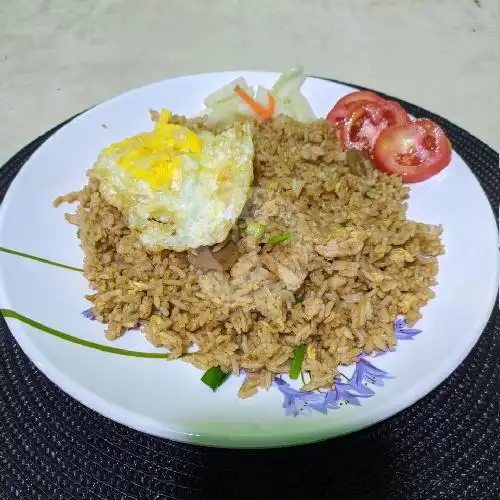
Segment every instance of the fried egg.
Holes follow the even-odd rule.
[[[250,125],[246,123],[236,123],[219,134],[206,131],[196,133],[184,126],[170,123],[171,112],[163,109],[152,132],[142,133],[113,144],[102,151],[88,175],[99,180],[99,190],[105,201],[119,209],[125,216],[129,227],[137,231],[144,246],[156,250],[167,249],[181,251],[219,243],[225,240],[247,201],[253,177],[253,162],[254,150]]]

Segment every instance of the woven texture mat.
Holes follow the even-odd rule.
[[[60,390],[35,368],[16,344],[4,321],[0,319],[0,499],[157,499],[301,499],[483,499],[500,499],[500,317],[496,307],[486,328],[472,352],[448,379],[425,398],[398,415],[358,433],[313,445],[275,450],[245,451],[212,449],[180,444],[157,438],[126,428],[86,408]],[[401,102],[412,115],[432,118],[444,128],[457,151],[477,176],[496,213],[500,202],[500,174],[498,154],[483,143],[455,125],[418,107]],[[0,195],[2,200],[9,185],[25,162],[62,124],[29,144],[0,170]]]

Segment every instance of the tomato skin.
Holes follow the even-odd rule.
[[[345,106],[354,102],[361,101],[359,100],[372,101],[374,102],[383,100],[383,98],[374,92],[366,90],[359,90],[350,93],[342,97],[335,105],[341,105]]]
[[[340,133],[340,140],[344,149],[357,149],[363,151],[371,155],[375,147],[376,141],[381,132],[387,127],[395,125],[401,125],[409,122],[409,118],[405,110],[397,102],[382,100],[369,102],[363,101],[356,102],[346,108],[348,113],[343,122],[339,127]]]
[[[384,172],[401,176],[403,181],[410,183],[426,180],[443,170],[451,161],[452,150],[450,143],[443,130],[435,123],[427,119],[418,119],[406,124],[396,125],[386,128],[379,136],[376,142],[373,158],[376,164]]]
[[[360,101],[373,102],[382,101],[383,99],[375,93],[370,91],[356,91],[348,94],[337,101],[337,102],[327,115],[326,120],[336,125],[343,121],[348,111],[349,106]]]

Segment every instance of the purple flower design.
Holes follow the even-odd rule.
[[[384,379],[394,378],[387,374],[387,372],[376,367],[365,359],[361,358],[356,364],[355,370],[349,382],[350,386],[361,394],[369,396],[374,394],[374,391],[365,385],[368,383],[380,387],[384,386]]]
[[[373,396],[375,393],[372,388],[367,385],[371,384],[380,387],[384,386],[384,380],[393,378],[385,371],[376,367],[366,359],[370,356],[363,353],[356,364],[352,377],[346,382],[341,382],[339,376],[334,379],[334,387],[326,392],[314,391],[303,392],[293,388],[280,377],[275,377],[275,384],[284,396],[283,407],[287,416],[297,416],[301,414],[311,414],[314,410],[327,415],[328,409],[337,409],[344,404],[348,404],[356,406],[361,406],[359,399]],[[410,328],[403,316],[398,316],[394,322],[394,332],[397,340],[411,340],[422,331]],[[395,351],[395,347],[386,351],[374,354],[370,357],[377,357],[387,353]]]
[[[91,308],[88,309],[83,311],[81,314],[83,317],[88,319],[94,321],[96,318]]]
[[[335,386],[325,394],[324,405],[326,408],[335,409],[339,408],[343,404],[350,404],[356,406],[362,406],[358,398],[363,398],[370,397],[374,394],[373,391],[361,393],[358,389],[351,384],[351,379],[346,383],[340,382],[340,378],[335,378]],[[365,386],[363,389],[367,389]]]
[[[313,410],[326,414],[328,410],[324,404],[325,396],[318,392],[307,391],[305,392],[294,389],[289,384],[279,377],[275,377],[274,382],[284,397],[283,407],[287,416],[293,416],[295,417],[301,414],[306,415],[311,414]]]
[[[340,382],[340,379],[336,378],[334,387],[325,393],[310,391],[303,392],[293,388],[281,378],[276,377],[274,382],[284,397],[283,407],[287,416],[310,415],[313,410],[327,415],[329,409],[337,409],[344,404],[351,404],[355,406],[360,406],[359,398],[371,397],[374,393],[364,386],[361,386],[361,390],[353,386],[350,381],[347,383]]]
[[[398,340],[412,340],[415,335],[421,333],[421,330],[409,328],[403,316],[398,316],[394,323],[394,329],[395,335]]]

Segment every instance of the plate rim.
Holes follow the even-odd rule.
[[[406,400],[404,404],[397,404],[392,407],[390,414],[386,414],[380,418],[355,429],[350,429],[345,432],[339,433],[334,436],[337,437],[348,433],[355,432],[389,418],[415,403],[428,394],[445,381],[470,353],[484,331],[494,312],[496,297],[493,297],[489,313],[482,327],[474,338],[470,339],[467,349],[463,351],[459,361],[450,363],[446,371],[446,375],[442,377],[440,375],[438,383],[427,384],[430,389],[424,389],[416,400],[415,397],[407,398],[410,402]],[[151,432],[151,428],[144,429],[139,426],[130,424],[130,421],[123,421],[122,419],[109,416],[109,412],[104,412],[87,402],[85,398],[79,398],[78,393],[66,388],[47,373],[47,366],[51,364],[36,362],[34,358],[27,353],[31,350],[29,346],[24,346],[18,337],[14,332],[18,325],[13,328],[14,321],[6,321],[8,327],[15,337],[16,341],[27,356],[49,379],[53,383],[73,398],[104,416],[112,419],[122,424],[136,429],[146,433],[169,438],[178,441],[193,443],[192,440],[179,439],[179,436],[166,436],[165,431],[166,427],[162,427],[163,432],[158,434]],[[34,154],[42,147],[46,144],[46,141],[57,135],[57,132],[80,117],[84,117],[86,112],[102,104],[108,103],[141,89],[155,85],[159,85],[166,81],[170,81],[183,78],[183,76],[177,77],[147,84],[141,86],[130,90],[104,101],[58,125],[45,134],[50,134],[37,148],[33,153]],[[0,216],[0,224],[3,222],[5,202],[11,192],[12,183],[17,179],[25,164],[31,159],[31,155],[16,173],[10,182],[1,203]],[[327,81],[347,88],[358,89],[362,87],[327,78],[312,76],[308,77],[312,78]],[[320,438],[316,435],[310,439],[300,440],[296,443],[287,445],[303,444],[324,439],[327,439],[333,436],[327,435]],[[483,194],[487,200],[492,212],[492,217],[496,224],[495,215],[488,197],[481,185],[475,173],[471,171],[482,190]],[[204,76],[218,74],[235,73],[232,71],[216,72],[198,73],[184,76]],[[279,446],[284,446],[284,444],[279,442],[273,443],[279,439],[273,436],[274,442],[270,445],[261,446],[265,448]],[[202,444],[206,446],[220,446],[218,445],[205,442],[200,434],[201,441],[193,444]],[[271,75],[275,75],[280,74],[275,72],[266,72],[252,71],[250,73],[259,74],[265,73]],[[251,444],[247,446],[238,444],[233,447],[240,448],[246,447],[255,448],[255,446]],[[89,392],[85,387],[80,387],[80,394],[82,390]],[[129,411],[121,408],[119,412],[126,413]],[[103,399],[98,396],[92,393],[94,398]],[[41,136],[33,141],[34,142],[44,136]],[[242,70],[240,72],[249,73],[250,72]],[[483,142],[485,146],[491,149],[488,145]],[[63,378],[70,378],[63,374]],[[403,400],[398,397],[398,402]],[[180,433],[183,437],[186,433]],[[52,366],[55,371],[59,370]],[[106,403],[107,406],[114,406]],[[56,378],[60,381],[61,377]],[[223,446],[228,447],[227,443]],[[428,112],[422,108],[424,112]],[[144,420],[144,416],[140,417]]]

